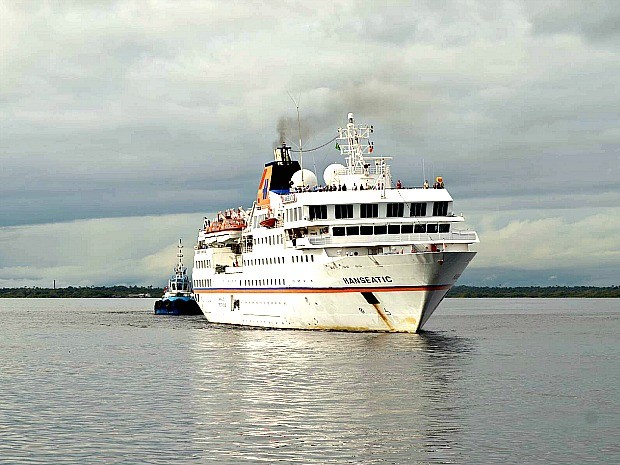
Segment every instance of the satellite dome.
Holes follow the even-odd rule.
[[[294,173],[291,179],[294,187],[298,188],[303,187],[307,187],[312,188],[317,186],[317,177],[312,171],[305,169],[298,171]],[[302,171],[303,173],[303,184],[302,181]]]
[[[323,177],[325,184],[329,186],[338,184],[339,179],[338,178],[338,172],[345,169],[344,165],[335,163],[330,165],[324,170]]]

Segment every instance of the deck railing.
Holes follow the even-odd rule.
[[[466,242],[477,242],[478,238],[476,233],[472,231],[455,232],[445,233],[423,233],[401,234],[364,235],[346,236],[308,236],[296,240],[297,247],[312,246],[361,244],[376,243],[413,243],[417,242],[424,243],[434,243],[459,241]]]

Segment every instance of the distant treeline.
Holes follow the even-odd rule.
[[[115,298],[138,297],[146,297],[159,298],[163,293],[163,289],[150,286],[146,287],[137,286],[83,287],[71,287],[55,289],[33,287],[15,288],[0,288],[0,298],[100,298]]]
[[[588,287],[584,286],[566,287],[555,286],[551,287],[493,287],[455,286],[449,292],[447,297],[456,298],[587,298],[620,298],[620,286],[604,287]],[[0,298],[111,298],[144,297],[158,298],[164,293],[162,288],[131,286],[118,286],[102,287],[70,287],[53,289],[45,288],[0,288]]]
[[[448,292],[447,297],[456,298],[616,298],[620,297],[620,286],[604,287],[580,286],[564,287],[566,286],[540,287],[533,286],[527,287],[487,287],[465,286],[455,286]]]

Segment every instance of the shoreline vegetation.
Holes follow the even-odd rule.
[[[466,286],[454,286],[447,294],[447,298],[620,298],[620,286],[600,287],[589,286],[517,287],[488,287]],[[121,286],[75,287],[68,287],[55,289],[34,287],[12,288],[0,288],[0,298],[160,298],[163,293],[163,288],[148,286]]]
[[[56,288],[25,287],[21,288],[0,288],[0,298],[159,298],[163,295],[163,288],[159,288],[150,286],[102,286],[78,287],[68,286],[70,287]]]

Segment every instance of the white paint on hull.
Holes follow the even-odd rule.
[[[200,306],[209,322],[275,328],[311,329],[361,331],[417,332],[423,326],[473,257],[475,252],[439,253],[386,255],[382,256],[347,257],[324,264],[308,264],[298,268],[299,276],[292,274],[292,267],[288,267],[287,286],[274,288],[219,287],[215,278],[211,289],[196,289]],[[359,284],[346,284],[351,280],[362,280]],[[245,273],[235,276],[242,283]]]

